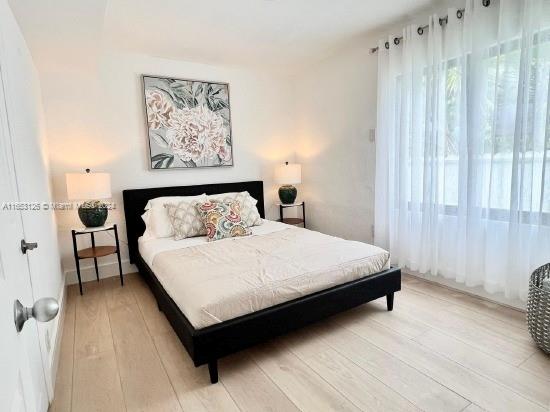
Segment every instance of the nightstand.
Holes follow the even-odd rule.
[[[296,203],[288,204],[278,203],[279,208],[280,212],[280,221],[287,224],[294,225],[303,225],[304,229],[306,226],[305,219],[305,202]],[[288,208],[292,208],[295,207],[302,207],[302,218],[284,218],[283,213],[284,209]]]
[[[122,271],[118,233],[116,224],[97,227],[84,227],[71,231],[72,235],[74,255],[79,285],[80,294],[83,294],[82,284],[80,270],[80,260],[85,259],[93,258],[97,281],[99,281],[99,274],[97,260],[99,258],[113,254],[117,254],[121,286],[124,286],[123,275]],[[110,231],[114,231],[115,246],[95,246],[95,235],[93,234],[104,231]],[[92,247],[78,250],[77,243],[77,236],[86,234],[90,234]]]

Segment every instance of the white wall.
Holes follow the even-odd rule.
[[[293,108],[289,78],[236,67],[216,66],[107,51],[90,64],[64,62],[42,70],[41,78],[48,133],[55,200],[66,200],[65,173],[84,170],[87,166],[93,170],[111,173],[113,198],[119,208],[110,212],[109,221],[118,222],[121,240],[126,241],[121,190],[132,188],[183,185],[263,179],[265,183],[267,217],[275,218],[279,210],[274,206],[277,187],[271,182],[275,163],[295,159],[291,132]],[[141,74],[148,74],[229,82],[234,156],[234,167],[190,170],[152,171],[148,169],[148,151],[141,79]],[[80,224],[75,210],[58,212],[60,244],[64,268],[70,272],[68,281],[75,282],[70,228]],[[103,275],[114,275],[117,269],[113,264],[103,269]],[[112,243],[104,234],[97,242]],[[127,261],[127,249],[123,242],[123,260]],[[114,262],[115,256],[103,258],[103,262]],[[92,272],[88,270],[85,277],[90,278]],[[126,271],[133,269],[125,264]]]
[[[369,54],[369,49],[376,41],[363,38],[345,49],[312,67],[305,73],[294,79],[297,110],[296,126],[298,139],[296,153],[298,160],[303,166],[303,185],[299,190],[306,201],[309,228],[351,239],[371,242],[374,204],[375,147],[370,135],[370,130],[376,127],[377,56]]]

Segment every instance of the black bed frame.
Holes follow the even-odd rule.
[[[386,296],[388,311],[393,309],[394,292],[401,290],[401,272],[399,268],[391,268],[378,273],[242,316],[200,329],[195,329],[186,317],[164,289],[150,268],[140,255],[138,249],[138,239],[144,232],[145,226],[141,216],[148,200],[162,196],[191,196],[195,195],[247,191],[258,201],[257,207],[261,217],[265,218],[263,188],[263,181],[245,182],[124,190],[123,195],[130,261],[136,265],[155,296],[159,309],[163,311],[196,366],[208,364],[211,382],[215,384],[218,380],[217,359],[304,326],[375,299]]]

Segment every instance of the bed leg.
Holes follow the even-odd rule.
[[[394,294],[393,292],[391,293],[386,295],[387,306],[387,310],[390,311],[394,310],[393,309],[394,298]]]
[[[210,380],[212,384],[214,384],[218,382],[218,367],[217,360],[213,360],[208,362],[208,368],[210,376]]]

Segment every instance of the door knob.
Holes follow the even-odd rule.
[[[23,254],[26,254],[28,250],[32,250],[37,248],[38,246],[38,244],[36,242],[32,243],[27,243],[23,238],[21,241],[21,250]]]
[[[59,305],[56,299],[50,298],[42,298],[35,302],[32,308],[24,307],[18,299],[14,303],[14,320],[17,332],[21,331],[25,322],[31,317],[40,322],[47,322],[53,319],[58,313],[59,309]]]

